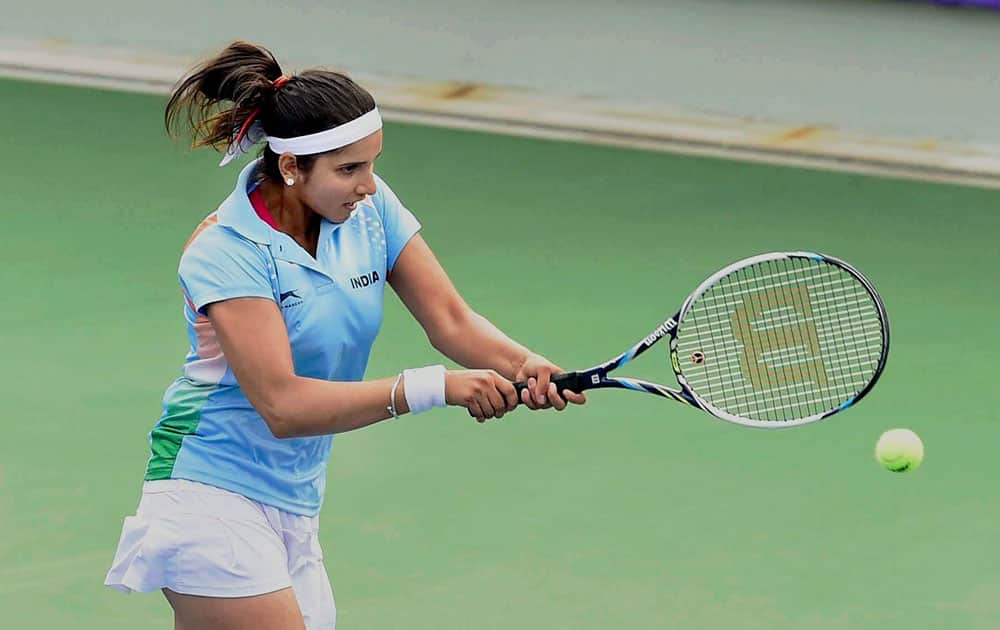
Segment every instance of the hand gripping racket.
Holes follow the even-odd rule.
[[[851,407],[872,389],[885,367],[889,344],[888,318],[874,286],[859,272],[842,260],[812,252],[767,253],[739,261],[710,276],[685,301],[678,312],[621,355],[589,369],[552,376],[559,390],[579,391],[602,388],[616,388],[644,392],[687,403],[724,420],[753,427],[774,428],[789,427],[817,421]],[[668,336],[670,359],[679,386],[678,390],[638,379],[608,375]],[[516,382],[518,397],[527,384]]]

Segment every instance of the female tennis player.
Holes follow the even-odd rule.
[[[105,583],[124,592],[161,589],[175,612],[175,627],[187,630],[334,628],[336,609],[316,532],[333,434],[448,405],[462,406],[478,421],[501,417],[521,403],[535,409],[585,403],[584,395],[557,391],[549,377],[561,368],[510,339],[466,304],[419,233],[420,224],[373,169],[382,148],[382,121],[372,96],[342,73],[313,69],[287,78],[269,50],[237,41],[187,75],[176,87],[165,109],[168,132],[190,122],[195,145],[226,149],[223,165],[264,141],[262,155],[242,170],[230,195],[199,226],[184,248],[179,267],[190,346],[181,376],[165,391],[162,416],[150,433],[151,452],[137,514],[126,518],[117,552]],[[361,380],[382,318],[384,288],[391,285],[440,352],[470,370],[448,371],[441,365],[413,368],[383,379]],[[519,401],[511,380],[530,383]]]

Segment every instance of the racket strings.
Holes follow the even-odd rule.
[[[826,335],[815,332],[820,328],[815,321],[810,321],[808,316],[813,314],[812,305],[808,302],[810,294],[820,291],[830,294],[831,287],[839,299],[832,300],[842,308],[851,292],[842,289],[853,287],[853,282],[845,286],[844,281],[851,278],[846,274],[841,274],[839,284],[826,281],[811,284],[808,291],[797,290],[791,294],[795,310],[804,314],[807,330],[812,333],[810,352],[805,354],[812,356],[794,363],[793,382],[804,384],[834,385],[833,389],[827,393],[833,396],[836,402],[853,393],[846,391],[852,380],[853,371],[839,378],[829,379],[830,361],[820,355],[820,348],[825,348],[827,352],[836,348],[843,350],[856,349],[848,345],[837,346],[835,342],[850,339],[843,334],[844,318],[838,318],[830,329],[837,331]],[[824,411],[826,398],[808,395],[802,391],[793,391],[799,398],[789,394],[779,394],[771,407],[772,419],[780,419],[783,414],[789,411],[800,416]],[[789,328],[777,329],[781,335],[768,337],[770,344],[778,343],[780,349],[788,349],[793,345],[789,340]],[[767,293],[766,308],[780,307],[780,302],[773,293]],[[842,372],[844,362],[842,357],[838,362]],[[759,357],[766,366],[767,356]],[[862,383],[868,382],[866,376],[861,375]],[[793,406],[796,402],[802,406],[798,409]],[[855,365],[855,361],[848,361],[847,365]],[[809,388],[791,388],[795,390],[800,390]],[[771,267],[780,265],[772,262]]]
[[[844,331],[844,318],[837,318],[829,328],[831,333],[827,335],[817,335],[817,345],[826,349],[829,355],[834,348],[840,350],[836,361],[843,372],[845,352],[849,355],[858,349],[855,344],[836,344],[849,340]],[[787,394],[779,396],[771,411],[779,415],[783,412],[790,410],[802,415],[824,411],[823,407],[827,401],[823,396],[809,396],[803,393],[799,400]],[[868,381],[865,374],[858,375],[851,367],[857,364],[857,356],[849,356],[845,364],[849,366],[846,374],[836,376],[825,384],[834,386],[828,392],[834,404],[853,394],[849,391],[851,383],[859,378],[862,385]],[[808,289],[823,291],[828,294],[832,291],[834,295],[830,300],[839,308],[843,309],[847,302],[854,301],[847,298],[853,283],[845,285],[844,281],[851,277],[841,272],[838,284],[827,281],[811,285]],[[831,368],[829,357],[815,358],[806,366],[819,367],[824,373],[804,372],[799,363],[797,377],[801,382],[823,384],[828,379]],[[806,305],[803,301],[806,297],[806,292],[800,291],[795,294],[797,310],[809,314],[812,310],[811,305]],[[794,403],[802,404],[802,409],[795,409]],[[814,355],[817,348],[812,348]]]
[[[677,348],[685,381],[703,400],[733,415],[761,421],[789,421],[825,413],[849,401],[867,386],[878,369],[885,340],[881,310],[863,283],[845,269],[823,261],[797,258],[767,261],[744,267],[724,277],[690,304],[678,329]],[[703,358],[698,362],[685,360],[696,355]]]

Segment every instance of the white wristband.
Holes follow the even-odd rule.
[[[435,407],[445,407],[445,369],[443,365],[434,365],[421,368],[404,370],[404,393],[410,412],[414,414],[419,414]]]

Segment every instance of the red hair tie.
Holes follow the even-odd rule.
[[[244,139],[261,112],[261,107],[258,106],[252,110],[233,139],[220,165],[222,167],[243,153],[245,150],[242,145]],[[272,82],[273,89],[278,90],[288,82],[290,77],[282,75]]]
[[[261,108],[257,107],[250,114],[236,135],[233,142],[238,145],[246,134],[250,127],[259,115]],[[273,89],[278,90],[289,81],[289,77],[283,75],[272,81]]]

